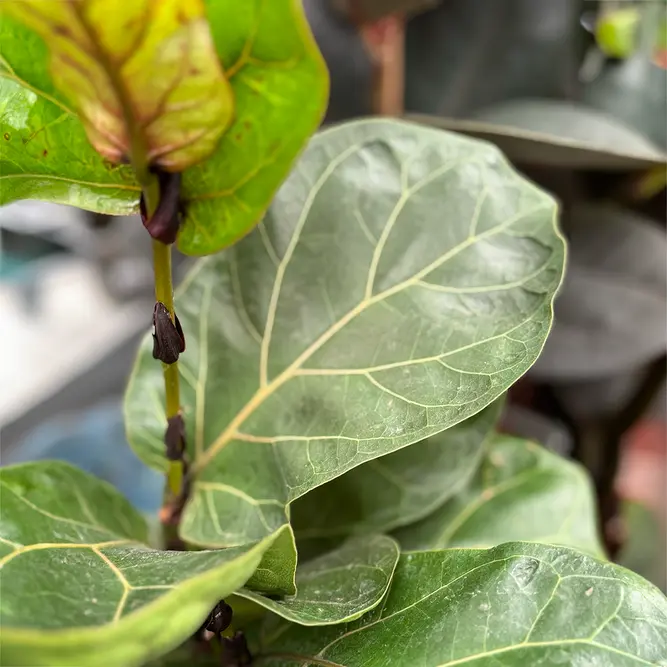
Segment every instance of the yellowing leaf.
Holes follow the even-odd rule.
[[[4,2],[3,9],[39,34],[49,46],[51,75],[56,87],[68,97],[84,124],[88,137],[99,153],[115,164],[130,158],[142,159],[171,171],[180,171],[210,155],[233,117],[233,97],[215,52],[201,0],[139,0],[129,3],[118,0],[82,0],[77,2]]]

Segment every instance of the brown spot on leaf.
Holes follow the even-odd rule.
[[[4,135],[3,135],[5,140],[9,141],[10,140],[10,136],[9,133],[4,133]]]
[[[251,124],[250,121],[246,120],[243,123],[244,128],[249,130],[251,128]]]
[[[42,153],[42,154],[45,158],[48,154],[48,150],[46,149],[44,149]]]

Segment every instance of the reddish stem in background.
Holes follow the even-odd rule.
[[[374,114],[390,116],[402,116],[404,109],[405,57],[405,17],[401,14],[395,14],[380,19],[372,23],[357,21],[361,35],[374,63],[374,73],[372,106]]]

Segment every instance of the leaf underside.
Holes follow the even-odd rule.
[[[549,330],[552,300],[563,269],[563,242],[555,226],[556,206],[552,199],[521,178],[490,145],[396,121],[376,120],[354,123],[326,131],[315,138],[278,194],[259,228],[227,252],[199,263],[177,295],[177,310],[188,340],[188,351],[180,357],[181,399],[196,480],[181,525],[182,538],[200,545],[219,546],[248,543],[269,534],[286,521],[285,508],[299,496],[361,464],[438,433],[474,415],[501,395],[536,360]],[[161,371],[153,364],[148,337],[141,349],[126,395],[125,412],[128,437],[137,454],[150,466],[165,470],[162,437],[165,422]]]

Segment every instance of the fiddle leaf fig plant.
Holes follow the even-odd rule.
[[[328,81],[298,1],[157,0],[83,0],[59,3],[8,2],[2,4],[0,80],[3,202],[30,197],[118,215],[138,210],[153,244],[156,290],[152,329],[140,347],[124,400],[127,437],[142,462],[166,474],[159,536],[151,538],[145,521],[114,488],[65,463],[45,461],[0,468],[0,664],[16,666],[255,665],[357,667],[552,664],[657,665],[667,662],[667,600],[653,585],[605,560],[597,535],[591,486],[583,470],[530,442],[496,433],[505,393],[538,358],[550,330],[553,302],[563,275],[565,251],[555,200],[516,173],[497,149],[474,138],[394,120],[368,119],[324,130],[305,143],[321,119]],[[173,296],[169,253],[174,242],[187,254],[217,254],[199,260]]]

